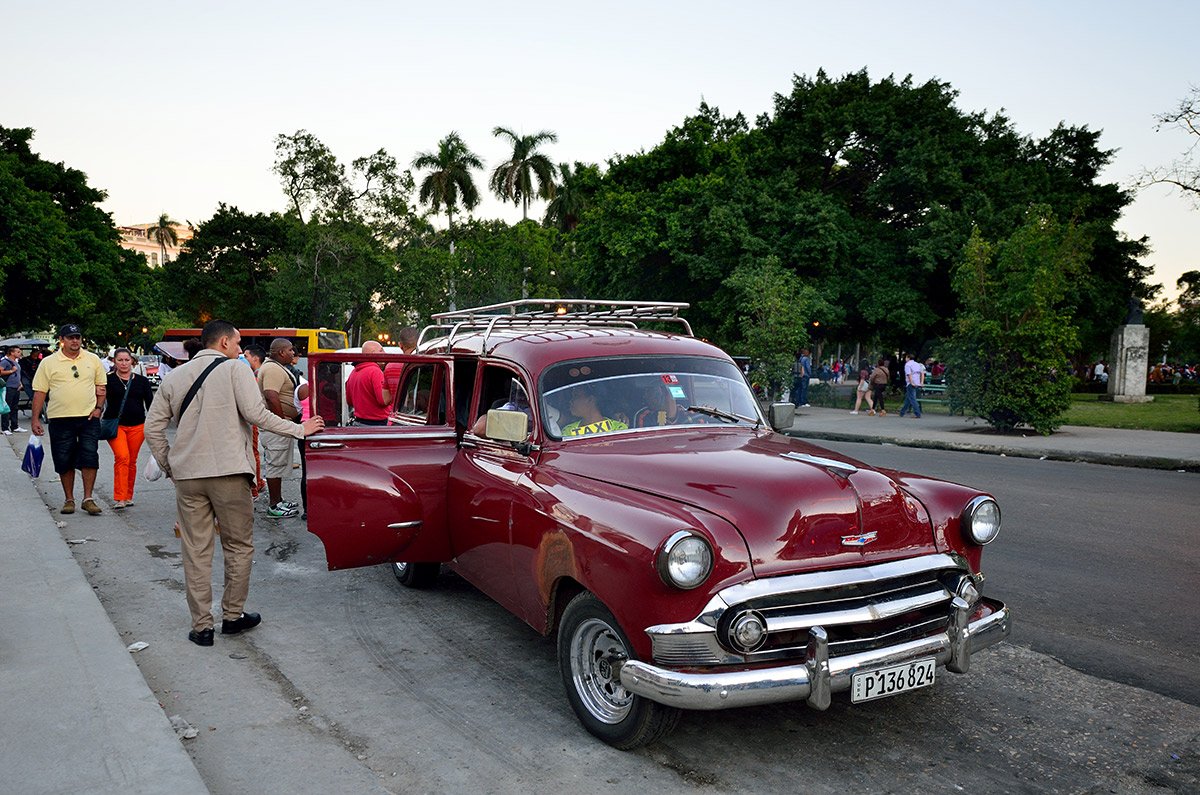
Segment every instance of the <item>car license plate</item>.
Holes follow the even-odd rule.
[[[858,703],[892,695],[926,686],[932,685],[935,677],[935,661],[932,657],[911,662],[853,675],[852,680],[851,699],[852,703]]]

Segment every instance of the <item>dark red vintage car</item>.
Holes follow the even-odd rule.
[[[543,634],[557,632],[561,673],[571,705],[588,731],[620,749],[645,745],[674,728],[682,709],[707,710],[799,699],[824,710],[835,692],[861,702],[932,684],[942,670],[965,673],[973,654],[1009,636],[1011,619],[1004,604],[982,596],[981,551],[999,532],[1000,511],[993,498],[972,488],[906,473],[876,469],[779,432],[792,424],[792,405],[774,404],[765,418],[741,371],[726,353],[693,337],[676,304],[522,301],[435,316],[441,325],[424,330],[418,355],[321,354],[309,357],[315,408],[326,420],[326,431],[307,439],[309,527],[324,543],[330,569],[389,563],[405,586],[431,587],[444,563]],[[361,360],[400,365],[392,419],[388,426],[358,426],[344,398],[346,373]]]

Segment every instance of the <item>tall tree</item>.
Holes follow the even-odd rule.
[[[445,208],[449,225],[452,230],[454,213],[460,205],[467,210],[472,210],[479,204],[480,196],[471,172],[483,168],[483,161],[469,149],[458,133],[452,131],[439,142],[436,152],[422,152],[417,154],[412,163],[414,169],[430,171],[420,183],[418,196],[420,202],[431,206],[434,214]]]
[[[555,188],[547,206],[544,224],[565,233],[575,229],[596,190],[599,186],[601,176],[598,167],[593,164],[584,164],[576,161],[573,169],[569,163],[560,163],[557,169],[560,179]]]
[[[89,339],[105,343],[128,339],[133,329],[147,324],[153,302],[151,273],[144,257],[120,248],[119,236],[110,216],[97,205],[105,199],[105,192],[89,185],[85,173],[62,164],[44,160],[32,150],[33,129],[0,127],[0,280],[6,288],[0,292],[0,322],[12,331],[46,329],[70,319],[83,322]]]
[[[164,266],[167,261],[166,249],[168,245],[173,246],[178,245],[178,238],[174,228],[175,221],[169,218],[168,214],[164,212],[155,223],[147,229],[148,238],[157,243],[160,248],[160,256],[159,265]]]
[[[550,199],[553,195],[555,167],[549,158],[538,150],[543,144],[557,142],[557,134],[544,130],[531,135],[520,135],[505,127],[495,127],[493,135],[507,140],[513,149],[510,159],[498,165],[492,174],[489,185],[494,194],[501,200],[522,206],[523,220],[528,220],[528,205],[532,198]]]
[[[1073,380],[1069,358],[1078,346],[1077,331],[1065,303],[1072,282],[1077,279],[1087,260],[1088,238],[1073,223],[1060,224],[1046,204],[1031,209],[1024,224],[1009,237],[997,243],[989,243],[975,230],[954,273],[954,289],[963,302],[963,312],[956,317],[952,337],[945,343],[942,358],[947,363],[949,399],[1003,432],[1025,425],[1044,435],[1056,429],[1069,406]]]

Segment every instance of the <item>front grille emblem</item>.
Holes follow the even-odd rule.
[[[877,539],[877,531],[871,531],[871,532],[841,537],[841,544],[844,546],[859,547],[864,546],[873,542]]]

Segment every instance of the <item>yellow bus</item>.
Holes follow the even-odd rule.
[[[305,358],[311,353],[335,351],[349,347],[347,333],[341,330],[321,328],[315,329],[291,328],[239,328],[241,335],[241,345],[243,349],[251,345],[258,345],[269,352],[271,342],[277,338],[284,338],[291,341],[298,355]],[[163,336],[163,342],[181,342],[193,338],[200,338],[201,328],[184,329],[168,329]]]

